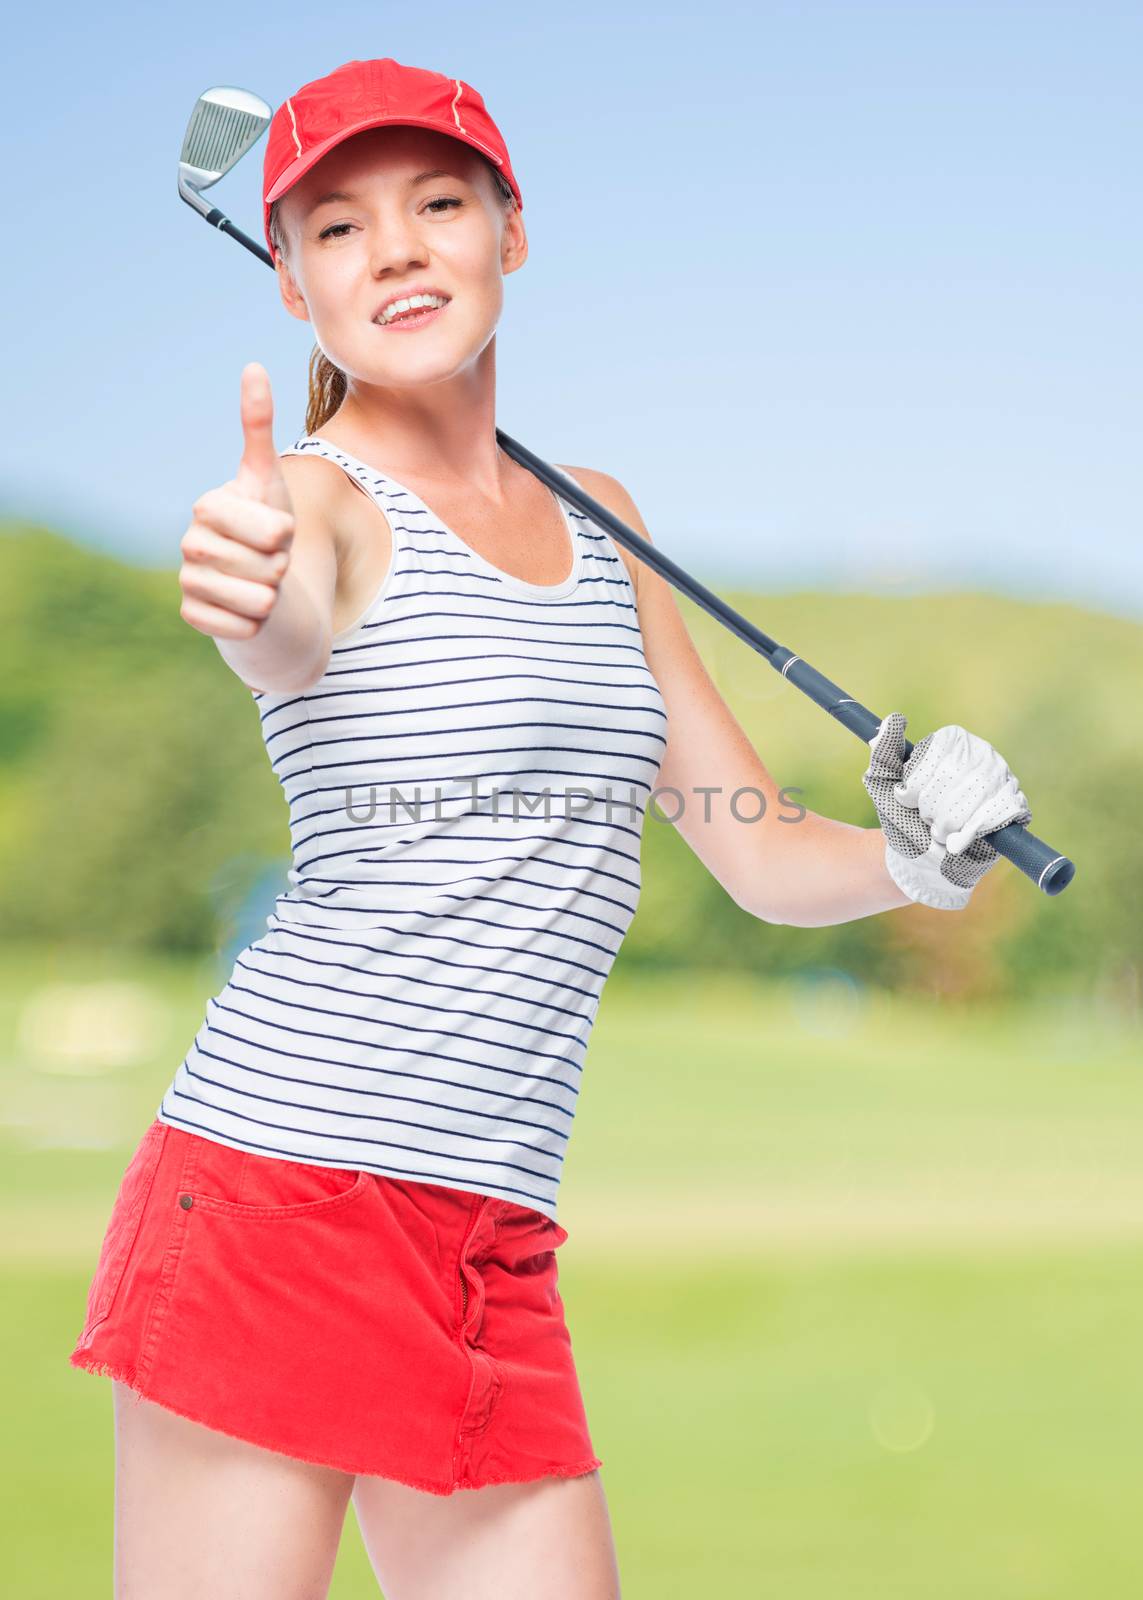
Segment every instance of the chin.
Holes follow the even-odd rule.
[[[451,342],[444,348],[432,348],[427,340],[415,349],[417,335],[394,336],[394,344],[403,340],[402,346],[385,361],[362,360],[352,368],[342,367],[361,381],[386,386],[419,386],[448,380],[474,365],[490,341],[496,329],[492,329],[476,343],[466,343],[459,349]]]
[[[382,389],[413,389],[441,383],[455,376],[465,363],[447,359],[426,357],[386,363],[367,363],[362,361],[345,365],[337,363],[352,381],[360,385]]]

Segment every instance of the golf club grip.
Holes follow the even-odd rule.
[[[579,486],[570,476],[541,459],[498,428],[497,439],[506,453],[597,524],[607,529],[613,537],[764,657],[780,674],[868,745],[882,721],[799,656],[764,633]],[[1070,883],[1076,870],[1073,863],[1019,824],[1012,823],[987,835],[988,842],[1050,897],[1058,894]],[[905,739],[905,756],[912,752],[912,743]]]
[[[875,737],[882,720],[793,652],[779,645],[771,662],[781,674],[867,744]],[[1073,863],[1029,831],[1026,825],[1011,823],[984,836],[996,850],[1030,878],[1049,896],[1059,894],[1071,881],[1076,870]],[[914,745],[906,737],[903,748],[905,758],[911,754]]]

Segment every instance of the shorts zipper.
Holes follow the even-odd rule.
[[[467,1314],[468,1296],[468,1290],[463,1268],[463,1260],[465,1251],[474,1231],[476,1216],[483,1202],[477,1202],[470,1216],[461,1248],[458,1264],[458,1274],[460,1279],[462,1312],[461,1313],[461,1327],[462,1331]]]

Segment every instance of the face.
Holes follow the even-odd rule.
[[[286,238],[286,255],[276,264],[283,301],[293,316],[312,323],[318,346],[351,380],[390,388],[441,382],[472,365],[493,337],[503,303],[503,276],[524,264],[528,246],[520,214],[500,197],[483,157],[460,141],[434,131],[398,126],[366,130],[332,149],[284,197],[278,212]],[[425,289],[448,297],[448,304],[418,327],[382,327],[375,320],[385,301]],[[350,198],[324,199],[332,190]]]

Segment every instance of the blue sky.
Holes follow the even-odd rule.
[[[7,168],[7,355],[0,504],[143,563],[174,567],[194,497],[234,473],[240,453],[239,374],[250,359],[270,370],[281,448],[302,433],[310,331],[283,310],[269,270],[204,224],[176,196],[177,153],[195,96],[214,82],[249,86],[277,106],[294,88],[354,57],[386,56],[460,76],[480,89],[506,137],[524,196],[531,258],[508,282],[498,342],[498,423],[546,459],[608,470],[630,489],[658,544],[710,586],[857,588],[887,594],[954,585],[1077,602],[1143,616],[1143,198],[1141,180],[1143,9],[1138,4],[820,3],[541,7],[534,5],[227,5],[201,0],[188,27],[178,10],[72,5],[19,9],[7,26],[6,141],[25,155]],[[263,142],[211,196],[257,237]]]

